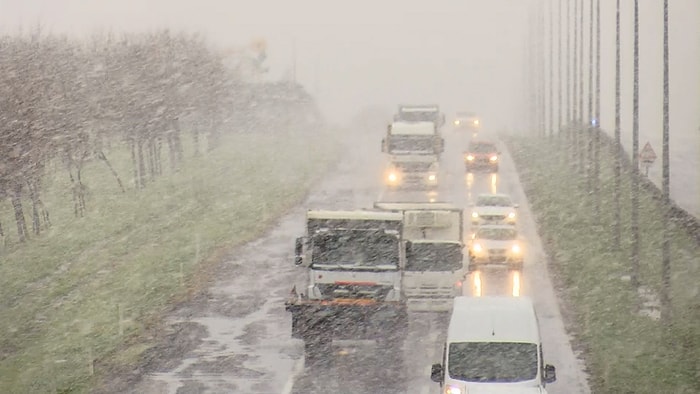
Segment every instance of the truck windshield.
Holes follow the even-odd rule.
[[[389,140],[389,153],[400,151],[407,151],[419,153],[433,153],[435,148],[433,141],[433,136],[425,135],[414,136],[391,136]]]
[[[401,111],[399,115],[400,120],[409,122],[413,122],[426,121],[435,122],[439,115],[436,111],[425,111],[411,110]]]
[[[474,382],[484,382],[505,383],[531,380],[536,378],[538,366],[537,345],[532,343],[484,342],[463,342],[449,344],[448,373],[451,378],[463,381]]]
[[[462,268],[462,248],[460,244],[446,243],[412,243],[407,249],[407,256],[406,271],[454,271]]]
[[[330,266],[322,268],[339,268],[344,269],[361,268],[396,269],[399,264],[399,241],[396,236],[382,232],[368,231],[349,231],[340,233],[316,234],[312,240],[312,266]]]

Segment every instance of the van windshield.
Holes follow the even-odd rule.
[[[470,382],[483,382],[504,383],[525,381],[535,379],[537,375],[538,361],[536,344],[528,343],[486,342],[464,342],[460,343],[451,343],[449,347],[448,370],[449,376],[453,379]]]

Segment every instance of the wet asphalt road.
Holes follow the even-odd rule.
[[[339,341],[334,343],[333,352],[321,366],[305,366],[302,341],[290,338],[291,320],[283,305],[292,285],[304,282],[304,271],[293,264],[293,239],[303,234],[304,212],[308,208],[347,209],[371,207],[374,201],[450,201],[464,207],[467,219],[469,202],[480,192],[503,192],[511,194],[519,205],[519,229],[527,241],[525,265],[521,273],[496,268],[472,273],[464,287],[464,294],[517,294],[532,296],[538,310],[546,362],[556,365],[558,381],[546,387],[550,393],[590,393],[581,362],[573,352],[560,315],[558,303],[548,274],[544,255],[527,202],[508,154],[504,150],[500,173],[465,175],[461,153],[467,142],[466,137],[446,129],[446,150],[443,156],[441,183],[438,193],[383,191],[381,179],[383,159],[379,150],[380,135],[354,135],[348,138],[350,146],[359,147],[324,180],[303,204],[278,221],[277,225],[261,238],[242,247],[224,265],[206,301],[184,306],[168,318],[171,325],[191,325],[206,332],[199,345],[182,358],[165,363],[171,367],[147,375],[131,392],[156,394],[217,393],[353,393],[439,393],[439,386],[429,379],[430,365],[441,360],[441,343],[444,339],[448,316],[436,314],[415,314],[410,317],[409,330],[399,355],[377,347],[373,341]]]

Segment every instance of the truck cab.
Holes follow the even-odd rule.
[[[392,189],[404,189],[435,190],[438,188],[440,180],[440,165],[437,157],[430,155],[391,155],[388,159],[384,179],[386,186]]]
[[[444,114],[440,112],[440,107],[437,105],[409,105],[403,104],[398,106],[398,110],[394,117],[394,121],[418,122],[423,121],[431,121],[435,126],[436,130],[438,130],[445,124],[445,118]]]
[[[408,310],[414,312],[450,312],[453,298],[462,294],[462,286],[468,270],[468,259],[464,253],[463,232],[463,210],[449,203],[377,202],[375,208],[403,213],[403,229],[402,238],[407,241],[406,252],[406,264],[403,276],[403,290],[407,299]]]
[[[387,126],[387,132],[385,137],[382,141],[382,152],[394,155],[440,155],[444,150],[444,140],[438,132],[433,123],[428,121],[412,122],[397,121]]]
[[[329,353],[334,339],[377,340],[387,346],[393,346],[404,337],[398,333],[407,326],[406,304],[402,289],[402,272],[405,266],[405,245],[401,235],[403,218],[400,213],[368,210],[344,211],[311,210],[307,212],[306,234],[295,241],[295,264],[307,270],[306,281],[299,292],[294,286],[285,307],[292,315],[292,337],[304,340],[306,361],[314,363]]]

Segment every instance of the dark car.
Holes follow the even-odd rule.
[[[497,172],[499,168],[500,154],[495,143],[486,141],[472,141],[464,153],[464,157],[465,167],[467,172],[472,172],[476,170],[488,170],[493,172]]]

